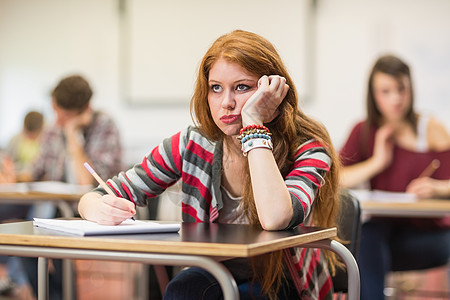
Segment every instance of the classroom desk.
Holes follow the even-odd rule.
[[[74,216],[74,207],[78,202],[84,192],[88,191],[89,187],[62,183],[63,182],[38,182],[36,183],[40,186],[34,187],[42,190],[33,190],[28,184],[37,184],[34,183],[0,184],[0,204],[28,204],[30,205],[38,203],[51,203],[55,205],[60,212],[62,217],[69,218]],[[63,262],[64,292],[67,295],[72,295],[73,268],[71,260],[64,260]],[[64,297],[68,298],[69,296]]]
[[[39,300],[46,299],[48,291],[47,274],[47,258],[72,259],[90,259],[135,262],[147,264],[163,265],[196,266],[204,268],[217,278],[227,300],[239,298],[236,283],[227,269],[220,264],[219,260],[235,257],[249,257],[296,246],[328,249],[334,252],[343,259],[348,271],[349,281],[349,299],[359,299],[359,271],[355,259],[345,246],[330,239],[336,237],[336,228],[323,229],[310,227],[299,227],[295,230],[283,231],[265,231],[253,226],[248,225],[205,223],[183,223],[179,233],[163,234],[122,235],[94,237],[80,237],[64,235],[57,232],[33,227],[32,222],[19,222],[0,225],[0,254],[38,257],[39,290],[38,295]]]
[[[450,215],[450,200],[446,199],[425,199],[414,202],[404,202],[372,201],[370,200],[360,201],[363,213],[368,215],[375,216],[398,217],[444,217]]]
[[[89,186],[82,186],[59,182],[44,181],[42,182],[19,183],[11,184],[0,184],[0,203],[17,204],[33,204],[45,202],[53,203],[59,210],[63,217],[73,217],[74,214],[73,207],[84,193],[92,188]]]
[[[15,193],[9,192],[0,192],[0,204],[33,204],[45,202],[50,202],[57,206],[63,217],[73,217],[74,215],[72,205],[77,203],[82,195],[70,194],[60,194],[37,192],[28,192],[24,193],[20,192]]]

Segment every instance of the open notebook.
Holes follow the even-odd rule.
[[[385,191],[379,190],[364,190],[352,189],[348,191],[350,191],[358,200],[363,201],[386,202],[405,203],[409,203],[419,201],[416,195],[408,193],[396,192]]]
[[[147,221],[131,220],[127,220],[118,225],[101,225],[97,223],[85,220],[71,220],[49,219],[34,218],[33,224],[37,227],[54,230],[71,234],[82,236],[102,235],[125,234],[154,233],[179,232],[181,224],[179,223],[160,223]]]

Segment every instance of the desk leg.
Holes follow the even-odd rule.
[[[72,300],[74,295],[73,285],[75,281],[73,277],[74,271],[73,265],[71,260],[65,259],[62,263],[62,270],[63,300]],[[67,201],[62,200],[57,202],[57,206],[63,217],[68,218],[73,218],[73,209]]]
[[[236,282],[227,268],[220,263],[216,262],[210,258],[204,257],[192,257],[191,264],[202,268],[206,270],[212,274],[218,281],[222,289],[224,296],[224,300],[233,299],[239,299],[239,294]]]
[[[49,295],[48,290],[48,259],[43,257],[38,257],[38,300],[47,300]]]
[[[321,248],[333,251],[342,258],[346,266],[348,277],[348,300],[360,300],[360,278],[359,269],[355,259],[352,254],[347,248],[337,241],[327,239],[322,241],[313,242],[300,246],[306,248]]]
[[[62,275],[63,295],[63,300],[72,300],[73,298],[73,291],[74,277],[73,279],[74,270],[72,260],[66,259],[64,259],[62,263]]]

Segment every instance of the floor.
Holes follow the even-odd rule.
[[[130,263],[113,262],[105,261],[94,261],[78,260],[74,262],[76,270],[77,300],[105,299],[114,300],[130,299],[139,300],[143,299],[139,295],[137,284],[138,280],[142,277],[142,265]],[[422,300],[431,299],[436,300],[450,299],[450,270],[448,266],[442,268],[438,268],[424,272],[408,272],[398,273],[388,278],[388,286],[395,286],[395,289],[386,289],[388,295],[385,300]],[[0,300],[9,300],[21,298],[4,297],[0,296]],[[149,296],[150,300],[158,300],[161,298]]]
[[[145,300],[139,296],[137,284],[140,275],[142,277],[142,265],[133,263],[128,263],[104,261],[75,260],[74,265],[76,272],[76,286],[77,300],[95,300],[99,299],[120,300],[126,299]],[[0,300],[10,300],[14,299],[21,300],[32,300],[34,298],[14,296],[0,296]],[[4,267],[0,267],[0,275],[5,273]]]
[[[396,287],[394,288],[386,288],[385,291],[386,299],[393,299],[397,300],[406,299],[416,300],[435,299],[450,299],[450,266],[444,266],[446,267],[436,268],[432,270],[423,271],[399,272],[390,275],[388,279],[388,287]]]
[[[77,298],[81,300],[100,299],[136,299],[134,282],[136,282],[135,274],[139,271],[139,265],[135,264],[127,263],[104,261],[94,261],[80,260],[75,262],[76,274]]]

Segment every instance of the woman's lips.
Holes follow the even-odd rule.
[[[240,115],[225,115],[221,117],[220,116],[220,120],[224,123],[229,124],[237,121],[240,117]]]

